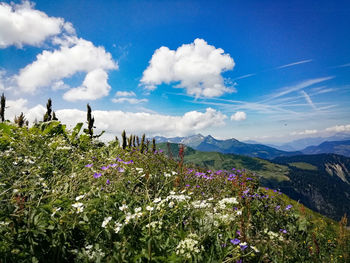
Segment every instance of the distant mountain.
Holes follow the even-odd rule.
[[[265,159],[271,159],[282,156],[289,156],[303,154],[300,152],[289,152],[283,151],[264,145],[260,144],[256,144],[244,143],[239,141],[235,139],[219,140],[209,135],[205,136],[199,134],[191,136],[185,137],[177,137],[173,138],[159,137],[160,136],[155,137],[157,143],[166,142],[175,143],[179,143],[184,144],[193,148],[197,150],[208,152],[232,153],[237,154],[244,155],[252,157],[257,157]]]
[[[318,137],[304,138],[296,140],[280,145],[274,145],[273,147],[280,150],[287,151],[299,151],[304,149],[307,147],[312,146],[316,146],[324,142],[329,141],[339,141],[350,140],[350,134],[348,133],[338,133],[334,135],[327,137]]]
[[[305,154],[312,154],[329,153],[333,153],[350,157],[350,140],[346,140],[348,141],[330,141],[324,142],[317,146],[310,146],[301,151]]]
[[[303,155],[277,158],[271,161],[234,154],[224,154],[217,152],[203,152],[195,150],[190,147],[186,147],[185,152],[185,162],[194,164],[204,169],[229,170],[233,168],[250,170],[259,176],[262,185],[271,188],[278,189],[292,198],[299,201],[313,210],[336,220],[340,220],[344,213],[350,214],[350,158],[333,154]],[[171,152],[175,159],[178,156],[179,148],[177,144],[170,144]],[[167,153],[168,149],[166,143],[161,143],[156,146],[162,149]]]

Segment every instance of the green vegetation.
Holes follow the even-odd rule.
[[[30,128],[22,128],[10,123],[0,123],[0,203],[0,262],[57,262],[242,262],[322,262],[347,262],[349,258],[349,233],[346,229],[346,218],[339,224],[310,211],[277,191],[259,187],[258,179],[250,173],[231,166],[217,171],[185,166],[174,160],[169,159],[159,151],[148,150],[143,140],[143,146],[124,149],[114,142],[106,145],[84,133],[80,133],[83,123],[78,123],[71,133],[59,121],[49,121]],[[180,157],[192,150],[180,148]]]
[[[287,164],[291,165],[289,166],[294,166],[294,167],[306,170],[310,170],[317,171],[318,169],[317,167],[308,163],[302,162],[292,162]]]

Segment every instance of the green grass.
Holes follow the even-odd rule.
[[[293,166],[300,169],[308,170],[317,171],[318,169],[317,167],[311,164],[303,162],[293,162],[291,163],[287,163],[291,166]]]

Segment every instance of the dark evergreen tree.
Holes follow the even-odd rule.
[[[115,136],[115,145],[119,147],[119,141],[118,136]]]
[[[128,139],[128,148],[130,149],[132,146],[132,142],[133,138],[132,140],[133,136],[134,135],[130,135],[130,137]]]
[[[95,128],[94,125],[94,117],[92,117],[91,110],[91,108],[89,104],[87,104],[87,117],[88,129],[88,133],[90,136],[90,138],[93,138],[93,128]]]
[[[55,112],[53,110],[52,120],[58,120],[58,118],[56,116]]]
[[[138,136],[136,136],[137,147],[141,146],[140,145],[140,141]]]
[[[121,136],[122,136],[122,148],[125,149],[127,145],[126,133],[124,129]]]
[[[145,149],[147,153],[149,150],[149,146],[150,142],[147,138],[146,142],[146,146]]]
[[[0,114],[1,122],[4,122],[5,120],[5,115],[4,117],[6,102],[6,96],[5,98],[4,93],[2,93],[0,107]]]
[[[49,98],[47,104],[46,103],[47,110],[43,118],[43,121],[46,122],[51,121],[52,119],[52,102],[51,98]]]
[[[156,151],[156,145],[155,138],[153,138],[152,141],[152,152],[155,153]]]
[[[19,127],[23,127],[23,126],[25,123],[26,122],[25,117],[22,111],[20,115],[20,116],[17,117],[16,115],[14,121]]]
[[[133,147],[136,147],[136,136],[134,134],[133,139]]]
[[[145,149],[145,134],[142,135],[140,150],[142,154]]]

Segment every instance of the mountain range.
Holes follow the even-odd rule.
[[[303,153],[298,151],[292,152],[283,151],[261,144],[250,144],[239,141],[235,139],[220,140],[216,139],[210,135],[206,136],[200,134],[184,137],[179,137],[169,138],[157,136],[155,137],[156,143],[168,142],[173,143],[183,144],[191,147],[196,150],[208,152],[233,153],[253,157],[257,157],[265,159],[272,159],[277,157],[297,155]]]
[[[288,151],[273,147],[273,145],[266,145],[251,141],[242,142],[233,138],[231,139],[222,140],[216,139],[210,135],[206,136],[199,134],[186,137],[177,137],[169,138],[158,136],[155,137],[156,143],[168,142],[172,143],[183,144],[196,150],[208,152],[233,153],[252,157],[256,157],[271,160],[278,157],[299,155],[306,154],[333,153],[350,157],[350,140],[328,141],[323,142],[319,145],[313,146],[309,146],[298,151]],[[335,138],[346,138],[346,134],[339,134],[335,136],[324,138],[306,138],[302,140],[299,140],[299,145],[303,144],[306,145],[312,142],[317,142],[324,139],[328,139],[331,140]],[[286,145],[285,148],[289,148]]]

